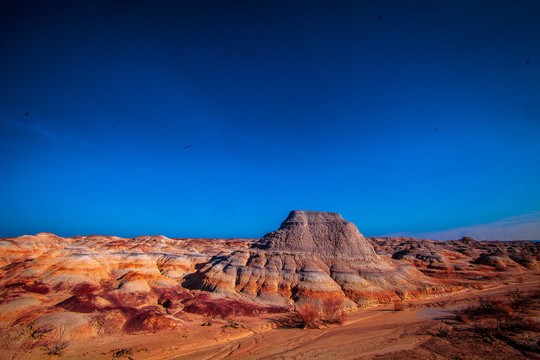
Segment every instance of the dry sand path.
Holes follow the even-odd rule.
[[[176,355],[170,354],[148,358],[154,360],[170,359],[179,360],[258,359],[367,359],[404,350],[411,350],[432,336],[427,330],[439,324],[438,319],[452,315],[454,309],[473,298],[496,294],[505,294],[511,289],[516,288],[516,284],[502,284],[481,290],[469,290],[433,299],[416,302],[417,309],[394,312],[388,306],[361,310],[350,314],[349,320],[343,325],[316,330],[307,330],[292,328],[273,329],[223,343],[200,348],[196,350]],[[520,284],[520,288],[539,289],[537,281],[529,284]],[[441,304],[449,305],[445,308],[437,307]]]
[[[175,357],[169,358],[178,360],[185,359],[209,360],[220,359],[355,359],[369,358],[379,354],[412,348],[424,339],[422,335],[406,335],[413,329],[418,330],[426,320],[417,316],[415,311],[394,312],[373,309],[355,313],[345,325],[317,330],[287,329],[274,329],[239,340],[213,346]]]
[[[506,294],[517,287],[523,290],[540,289],[539,275],[535,275],[528,284],[500,284],[481,290],[468,290],[436,298],[414,302],[404,311],[395,312],[388,306],[381,306],[357,311],[349,314],[349,318],[344,325],[314,330],[306,330],[295,328],[270,328],[264,319],[235,319],[246,327],[226,326],[226,321],[216,321],[213,326],[205,327],[196,322],[188,323],[182,329],[126,336],[122,335],[88,340],[80,343],[72,342],[64,355],[63,359],[111,359],[115,348],[145,349],[131,353],[132,359],[164,360],[273,359],[371,359],[380,356],[384,359],[393,357],[389,355],[405,350],[417,351],[421,345],[433,338],[433,333],[429,331],[443,323],[436,319],[452,314],[453,309],[480,297],[496,294]],[[26,359],[47,358],[40,349],[36,349],[14,357],[0,357],[8,359]],[[419,359],[430,359],[429,354]]]

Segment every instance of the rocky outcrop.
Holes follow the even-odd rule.
[[[529,241],[477,241],[472,238],[464,237],[458,240],[442,241],[422,240],[411,238],[368,238],[378,254],[410,264],[430,277],[450,279],[453,283],[465,286],[477,286],[487,278],[496,278],[502,276],[508,276],[537,268],[539,253],[538,249],[540,244]]]
[[[491,266],[499,270],[504,270],[508,268],[517,268],[519,267],[518,263],[514,261],[507,255],[501,252],[493,253],[483,254],[473,261],[475,262],[473,263],[482,265]]]
[[[292,211],[279,229],[266,235],[260,240],[254,243],[250,251],[236,252],[228,256],[215,258],[194,275],[192,285],[198,283],[202,289],[230,296],[244,296],[259,302],[290,305],[308,300],[332,297],[342,298],[345,304],[352,307],[369,303],[416,296],[421,292],[432,293],[445,291],[445,287],[433,282],[410,265],[396,263],[389,259],[382,259],[375,251],[373,247],[358,230],[355,225],[343,219],[340,214],[309,211]]]
[[[393,300],[428,297],[503,276],[522,275],[537,268],[539,244],[528,242],[480,242],[470,239],[443,242],[408,238],[365,238],[353,224],[343,219],[339,214],[308,211],[292,211],[278,229],[259,239],[173,239],[162,236],[140,236],[133,239],[95,235],[64,238],[48,233],[0,239],[0,332],[38,334],[25,340],[36,345],[42,340],[63,333],[75,338],[123,332],[152,331],[175,328],[197,316],[248,316],[285,312],[306,301],[321,301],[328,298],[341,299],[343,305],[352,308],[373,303],[386,303]]]
[[[372,246],[358,230],[354,224],[344,220],[341,215],[334,213],[307,211],[292,211],[278,230],[265,235],[260,241],[256,242],[252,247],[270,251],[284,251],[290,253],[296,252],[316,254],[320,257],[337,257],[351,259],[366,259],[370,261],[377,260],[377,256]]]

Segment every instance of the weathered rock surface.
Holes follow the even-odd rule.
[[[383,256],[411,264],[428,276],[439,278],[452,278],[454,283],[459,283],[466,286],[473,285],[479,280],[505,276],[537,269],[540,256],[539,250],[540,244],[528,241],[478,241],[469,237],[465,237],[459,240],[444,241],[422,240],[411,238],[367,238],[373,245],[377,253]]]
[[[25,340],[18,345],[23,345],[28,341],[37,346],[44,342],[57,341],[59,334],[73,339],[100,334],[110,334],[118,332],[153,331],[180,326],[183,320],[174,314],[182,313],[183,303],[193,298],[189,290],[182,286],[186,276],[195,272],[197,266],[207,263],[216,254],[226,255],[233,251],[248,248],[255,240],[243,239],[170,239],[163,236],[143,236],[132,239],[95,235],[63,238],[50,234],[42,233],[34,236],[0,239],[0,251],[3,265],[0,272],[0,328],[9,329],[4,334],[40,334]],[[4,340],[11,344],[19,344],[9,337]]]
[[[254,248],[277,251],[311,253],[321,257],[337,257],[355,259],[365,259],[369,261],[377,261],[377,256],[372,246],[358,230],[354,224],[344,220],[339,214],[335,213],[308,211],[292,211],[277,231],[269,233],[253,245]]]
[[[451,288],[439,281],[434,282],[409,264],[399,263],[379,257],[373,247],[358,230],[355,225],[344,220],[340,214],[309,211],[292,211],[279,229],[266,235],[260,240],[254,243],[251,250],[236,252],[228,256],[214,258],[193,276],[193,284],[199,284],[201,289],[224,294],[230,296],[245,296],[259,302],[278,304],[292,304],[314,299],[322,299],[330,297],[343,299],[346,305],[353,307],[370,303],[409,297],[424,296],[451,290]]]
[[[384,303],[399,299],[428,297],[495,279],[528,273],[538,268],[539,244],[528,242],[480,242],[470,239],[443,242],[408,238],[365,238],[352,223],[346,221],[338,214],[293,210],[277,230],[266,235],[261,239],[171,239],[164,236],[140,236],[132,239],[97,235],[63,238],[49,233],[0,239],[0,330],[8,344],[40,346],[47,339],[63,334],[73,339],[121,332],[154,331],[181,326],[191,316],[233,316],[285,312],[305,301],[340,298],[345,306],[353,308],[371,303]]]

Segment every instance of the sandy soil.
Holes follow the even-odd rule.
[[[64,351],[63,359],[148,359],[153,360],[176,359],[336,359],[371,359],[375,358],[390,359],[480,359],[488,357],[493,359],[534,358],[535,354],[524,355],[511,347],[493,343],[480,344],[476,339],[441,339],[434,335],[442,323],[441,319],[451,323],[452,311],[482,296],[507,294],[510,289],[540,290],[540,274],[534,276],[526,283],[513,283],[501,284],[481,290],[468,290],[433,299],[407,303],[405,311],[393,311],[390,306],[379,306],[350,313],[348,319],[344,325],[312,330],[276,327],[276,317],[263,319],[241,318],[230,320],[213,320],[209,326],[201,326],[206,320],[197,316],[186,319],[185,325],[181,329],[135,335],[97,338],[80,342],[71,342]],[[54,358],[41,348],[17,354],[5,351],[0,354],[0,359],[21,359]],[[490,350],[497,350],[490,356]]]
[[[516,285],[503,285],[480,291],[467,291],[429,301],[423,301],[412,304],[412,309],[396,312],[387,307],[380,307],[358,311],[351,314],[346,324],[318,330],[286,329],[275,329],[247,337],[242,339],[208,347],[173,357],[168,359],[289,359],[372,359],[377,357],[388,358],[405,351],[410,352],[403,358],[423,358],[421,345],[433,338],[433,333],[442,323],[436,319],[452,317],[454,310],[476,297],[497,294],[504,294]],[[510,358],[523,358],[519,352],[507,349],[501,353]],[[539,283],[533,283],[521,288],[537,288]],[[475,358],[473,354],[463,354],[463,358]],[[431,353],[429,358],[445,358]],[[164,359],[168,357],[154,357],[151,359]],[[440,305],[447,306],[443,309]]]

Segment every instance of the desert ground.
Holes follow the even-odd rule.
[[[505,359],[540,358],[540,273],[537,266],[539,244],[530,241],[496,242],[479,241],[469,238],[446,242],[408,238],[365,238],[353,224],[332,213],[293,211],[277,230],[259,239],[172,239],[162,236],[142,236],[131,239],[98,235],[63,238],[49,233],[0,239],[0,299],[1,359],[320,359]]]
[[[349,313],[346,321],[340,325],[323,326],[319,330],[280,325],[284,316],[259,318],[247,317],[238,317],[233,320],[217,319],[207,322],[195,317],[180,329],[117,336],[99,337],[83,341],[71,341],[60,357],[67,359],[170,359],[369,359],[511,359],[540,358],[538,351],[539,330],[526,334],[532,344],[526,349],[509,345],[505,341],[476,332],[470,325],[460,323],[456,318],[455,311],[485,298],[506,298],[509,292],[519,289],[525,292],[538,291],[539,274],[528,277],[526,282],[510,282],[489,286],[482,290],[471,289],[434,299],[407,302],[402,311],[395,311],[392,305],[378,305]],[[45,353],[51,348],[39,347],[22,352],[5,349],[0,356],[3,359],[18,359],[53,358],[57,356]],[[451,329],[449,334],[441,334],[441,329]]]

